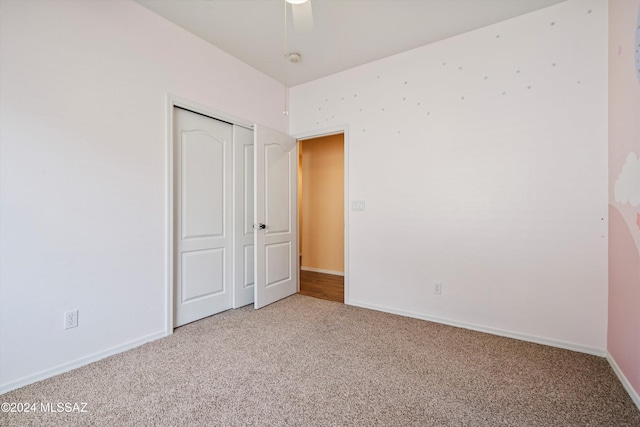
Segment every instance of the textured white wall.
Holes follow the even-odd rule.
[[[164,333],[166,284],[166,138],[166,92],[284,131],[289,127],[281,108],[282,85],[130,1],[0,1],[1,178],[0,221],[0,390],[119,347]],[[79,328],[63,331],[63,312],[79,308]]]
[[[349,212],[349,295],[351,303],[484,329],[601,354],[606,346],[607,284],[607,3],[599,0],[571,0],[540,11],[369,64],[291,89],[291,134],[307,133],[347,122],[349,126],[349,199],[366,201],[366,212]],[[433,295],[432,282],[443,282],[443,295]]]

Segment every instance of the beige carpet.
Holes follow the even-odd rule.
[[[58,413],[0,414],[0,425],[63,425],[284,426],[640,426],[640,413],[604,359],[582,354],[296,295],[255,312],[251,307],[229,311],[177,329],[174,335],[1,396],[1,402],[87,402],[86,413]]]

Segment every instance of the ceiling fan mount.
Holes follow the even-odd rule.
[[[310,32],[313,28],[314,24],[313,19],[311,0],[285,0],[285,6],[287,2],[291,6],[293,22],[295,27],[297,31],[304,32]]]

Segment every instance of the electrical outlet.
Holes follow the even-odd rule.
[[[436,294],[441,294],[442,292],[442,283],[440,282],[434,282],[433,285],[433,293]]]
[[[67,329],[74,328],[78,326],[78,310],[75,310],[71,311],[65,312],[64,319],[64,328]]]

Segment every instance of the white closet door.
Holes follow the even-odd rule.
[[[296,140],[287,135],[259,125],[254,125],[255,170],[255,268],[254,305],[257,309],[293,294],[298,291],[297,220],[297,167],[298,157]]]
[[[174,326],[179,326],[228,309],[232,307],[232,246],[232,128],[230,124],[181,109],[174,108],[174,162],[175,189],[174,224],[175,259]]]
[[[254,232],[253,228],[254,216],[254,138],[252,130],[234,124],[234,200],[235,211],[234,240],[235,244],[234,251],[234,308],[245,306],[254,302]]]

